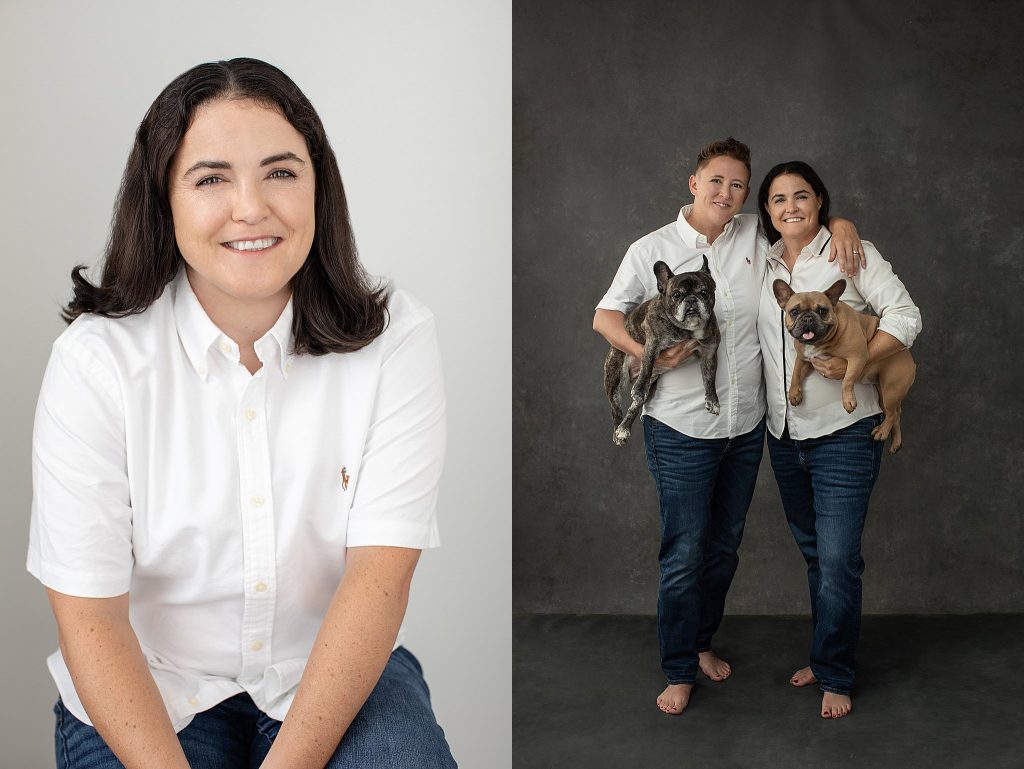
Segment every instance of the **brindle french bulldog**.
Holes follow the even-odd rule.
[[[625,318],[625,329],[635,341],[645,346],[634,381],[632,374],[636,360],[613,346],[609,351],[604,364],[605,391],[611,404],[614,425],[613,442],[622,446],[629,437],[631,425],[640,410],[654,392],[657,380],[664,370],[655,367],[655,360],[661,352],[682,341],[694,339],[699,345],[694,354],[699,356],[705,394],[705,407],[712,414],[720,414],[720,406],[715,384],[720,333],[713,309],[715,301],[715,285],[705,254],[701,270],[674,275],[664,261],[657,261],[654,266],[659,295],[633,309]],[[619,390],[622,379],[632,380],[631,394],[632,402],[624,417],[619,400]]]
[[[878,318],[857,312],[839,299],[846,288],[846,280],[840,279],[824,292],[807,292],[795,293],[785,281],[778,279],[773,282],[773,293],[784,312],[783,317],[788,331],[795,339],[796,357],[788,397],[791,404],[797,407],[803,400],[803,383],[813,367],[809,359],[824,355],[846,359],[847,367],[842,384],[842,403],[848,414],[857,407],[853,384],[860,382],[877,382],[885,419],[873,432],[873,437],[881,442],[892,436],[889,454],[895,454],[902,446],[900,425],[901,403],[915,380],[916,366],[909,350],[904,350],[867,366],[867,343],[878,327]]]

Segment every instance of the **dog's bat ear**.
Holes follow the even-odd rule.
[[[845,279],[839,279],[824,292],[834,308],[845,290],[847,284]]]
[[[709,267],[708,259],[706,253],[703,257],[703,263],[702,267],[700,271],[708,274],[709,276],[711,273]]]
[[[773,292],[780,307],[785,309],[787,303],[794,292],[788,283],[781,279],[777,279],[772,283]]]
[[[666,263],[662,261],[655,262],[653,270],[657,280],[658,293],[664,295],[668,282],[674,275]]]

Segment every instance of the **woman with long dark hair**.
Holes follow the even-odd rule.
[[[61,647],[48,661],[58,688],[56,748],[59,767],[311,767],[454,767],[416,659],[399,643],[411,579],[421,549],[438,545],[435,506],[444,448],[444,396],[432,314],[412,297],[371,280],[358,261],[339,170],[320,119],[298,87],[282,71],[255,59],[236,59],[197,66],[177,78],[157,97],[138,129],[119,192],[101,278],[93,285],[80,266],[73,271],[74,295],[63,313],[70,326],[55,342],[40,394],[33,443],[34,494],[28,568],[46,587],[58,625]]]
[[[871,311],[880,316],[877,330],[868,345],[869,364],[911,346],[921,328],[921,314],[895,273],[870,242],[862,241],[868,267],[855,276],[845,275],[827,257],[831,234],[827,226],[830,203],[828,191],[815,171],[805,162],[792,161],[772,167],[761,184],[758,197],[758,213],[770,244],[757,325],[765,373],[769,454],[789,525],[807,565],[813,632],[809,665],[797,671],[789,681],[796,687],[818,684],[823,693],[820,715],[828,719],[849,714],[861,613],[861,578],[864,568],[860,544],[870,496],[879,472],[882,444],[871,436],[882,420],[878,392],[873,384],[855,384],[856,406],[851,413],[844,407],[840,389],[847,362],[838,358],[814,359],[815,371],[804,383],[802,403],[793,407],[787,398],[795,359],[794,340],[786,331],[772,284],[778,279],[787,282],[794,292],[824,291],[841,278],[847,279],[842,299],[859,311]]]

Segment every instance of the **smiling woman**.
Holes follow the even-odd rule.
[[[410,584],[421,549],[439,545],[435,508],[445,442],[445,403],[433,316],[410,295],[372,282],[357,260],[341,178],[321,122],[304,95],[280,70],[255,59],[238,59],[198,66],[177,78],[160,95],[143,118],[125,171],[99,286],[74,269],[75,295],[63,313],[70,325],[55,342],[39,398],[33,443],[33,505],[27,568],[46,586],[59,629],[60,648],[48,661],[58,688],[56,743],[61,769],[201,768],[450,767],[455,764],[434,713],[418,660],[400,643]]]

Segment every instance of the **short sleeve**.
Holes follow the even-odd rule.
[[[129,496],[123,408],[116,378],[76,339],[61,338],[55,343],[43,379],[34,421],[32,456],[33,494],[27,569],[46,586],[66,594],[85,597],[113,597],[129,590],[133,565],[132,544],[132,513]]]
[[[358,479],[348,517],[347,546],[382,545],[423,549],[440,545],[436,518],[438,491],[445,450],[445,399],[439,349],[433,316],[422,306],[409,307],[409,297],[399,297],[392,302],[392,324],[385,333],[379,380]]]
[[[655,294],[657,290],[653,274],[653,266],[646,257],[644,249],[636,242],[628,249],[607,292],[597,305],[596,309],[614,310],[625,314]]]

